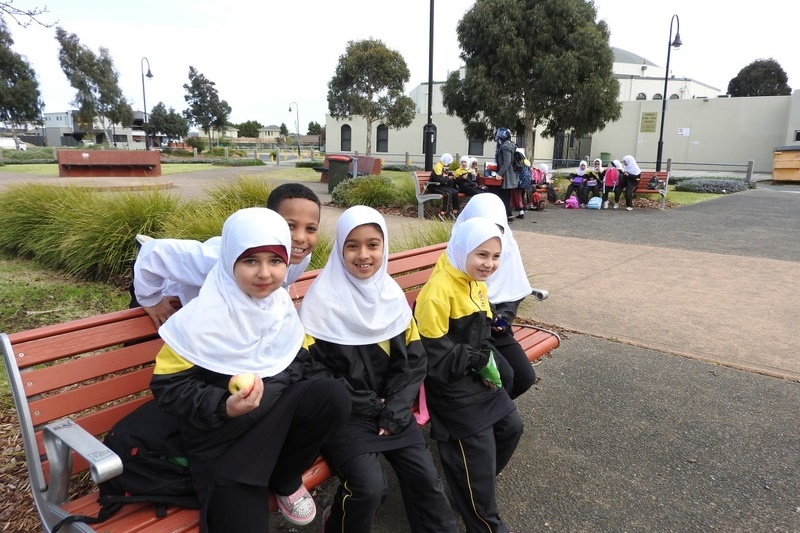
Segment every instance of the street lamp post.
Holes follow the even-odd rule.
[[[149,79],[153,77],[150,67],[149,60],[144,56],[141,61],[142,84],[143,100],[144,113],[143,126],[144,129],[146,125],[147,121],[147,109],[146,100],[145,81],[145,77],[149,78]],[[145,128],[146,149],[149,150],[149,137]],[[144,65],[146,61],[147,65],[147,72],[145,75],[144,69]]]
[[[297,142],[298,162],[301,158],[300,142],[299,115],[299,105],[295,102],[290,102],[289,112],[293,111],[292,110],[292,105],[296,106],[295,107],[296,113],[296,124],[297,138]]]
[[[670,57],[672,48],[679,48],[682,44],[680,37],[679,26],[679,18],[677,14],[674,14],[671,19],[665,75],[664,78],[664,91],[662,97],[662,106],[660,130],[657,149],[656,164],[656,171],[660,173],[663,153],[663,137],[665,117],[667,98]],[[672,36],[673,22],[677,22],[674,40]]]
[[[429,55],[427,109],[427,122],[424,127],[423,136],[423,147],[425,155],[424,167],[426,171],[431,171],[433,167],[434,138],[436,133],[436,128],[432,121],[433,75],[434,30],[434,0],[430,0],[429,31]]]

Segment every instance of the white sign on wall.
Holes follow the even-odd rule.
[[[677,133],[679,137],[680,136],[690,136],[690,134],[691,128],[679,128]]]

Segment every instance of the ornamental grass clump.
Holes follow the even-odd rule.
[[[228,211],[227,216],[239,209],[260,206],[265,206],[268,197],[275,185],[265,179],[254,176],[238,176],[234,180],[220,183],[206,191],[211,202]]]
[[[350,207],[356,205],[364,205],[372,207],[384,207],[402,205],[402,201],[391,179],[383,176],[360,176],[340,182],[332,191],[332,202],[339,207]]]
[[[749,184],[742,180],[731,178],[694,178],[681,181],[675,185],[675,190],[678,191],[700,193],[723,194],[743,191],[749,189]]]

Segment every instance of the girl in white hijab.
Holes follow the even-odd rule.
[[[529,389],[536,380],[535,371],[523,349],[515,339],[511,327],[516,317],[518,308],[523,299],[532,293],[532,289],[525,271],[518,244],[514,238],[510,227],[505,218],[505,211],[502,201],[495,194],[484,194],[471,199],[459,216],[453,227],[453,233],[467,220],[477,217],[482,217],[490,220],[502,230],[502,250],[498,268],[487,280],[489,300],[491,304],[495,323],[492,332],[493,342],[502,358],[498,358],[498,364],[505,387],[512,399],[517,397]]]
[[[418,296],[414,311],[428,358],[428,374],[425,384],[432,424],[431,435],[437,442],[442,465],[454,500],[468,531],[508,531],[498,512],[496,494],[496,477],[511,458],[523,431],[523,425],[514,403],[506,392],[497,387],[497,376],[489,377],[494,348],[491,342],[490,325],[491,312],[485,280],[497,269],[502,245],[500,229],[491,219],[476,217],[467,220],[455,227],[446,251],[439,259],[429,279]],[[486,196],[495,196],[488,192],[472,200]]]
[[[302,484],[301,475],[316,459],[322,442],[349,416],[350,400],[345,388],[320,366],[314,364],[304,346],[304,331],[288,293],[282,287],[292,243],[287,223],[280,215],[263,207],[239,210],[225,221],[222,232],[219,261],[212,268],[197,297],[173,315],[158,331],[165,343],[158,355],[150,387],[161,408],[181,419],[181,431],[195,486],[202,506],[201,531],[267,532],[270,512],[265,504],[269,490],[275,492],[280,511],[292,524],[310,524],[316,513],[313,500]],[[249,382],[235,391],[233,382],[249,377]]]
[[[424,437],[411,411],[426,372],[426,359],[417,328],[404,293],[387,271],[389,250],[387,229],[383,216],[371,207],[356,206],[345,210],[338,220],[333,248],[326,265],[309,288],[301,306],[300,317],[312,341],[309,347],[312,357],[326,366],[338,378],[345,382],[352,396],[352,412],[348,421],[323,445],[323,455],[342,481],[324,518],[323,530],[344,531],[368,531],[388,491],[388,482],[377,454],[382,453],[395,470],[400,483],[411,532],[456,532],[457,527]]]
[[[641,170],[635,159],[632,155],[626,155],[622,160],[622,173],[625,189],[626,211],[633,211],[633,194],[639,183],[641,174]]]
[[[586,161],[581,161],[578,167],[574,173],[570,175],[570,183],[567,188],[564,199],[565,203],[573,193],[576,193],[580,207],[585,207],[586,202],[585,193],[585,182],[588,167]]]

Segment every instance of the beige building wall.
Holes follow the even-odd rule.
[[[791,96],[736,98],[717,98],[682,100],[668,100],[664,125],[664,144],[662,161],[672,158],[675,169],[690,170],[740,170],[754,159],[756,172],[771,172],[774,147],[793,144],[795,131],[800,130],[800,90]],[[657,153],[662,101],[622,101],[622,116],[619,121],[608,124],[605,129],[592,135],[592,154],[584,154],[591,158],[598,157],[601,152],[609,152],[615,160],[631,153],[644,167],[654,167]]]

